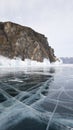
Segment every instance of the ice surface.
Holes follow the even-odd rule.
[[[17,69],[8,69],[5,73],[5,69],[0,69],[0,130],[47,130],[69,130],[73,129],[73,67],[72,65],[70,66],[51,66],[44,68],[42,67],[37,69],[35,68],[30,69],[29,67],[24,69],[19,69],[17,72]]]

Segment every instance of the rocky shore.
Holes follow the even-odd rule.
[[[11,58],[11,59],[15,57],[19,57],[23,60],[28,59],[34,60],[42,62],[44,58],[49,59],[50,62],[55,62],[57,59],[55,55],[54,54],[54,49],[52,49],[48,42],[46,37],[43,35],[34,31],[34,30],[28,27],[22,26],[15,23],[9,22],[0,22],[0,55],[4,55],[3,56]]]

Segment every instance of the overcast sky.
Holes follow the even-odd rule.
[[[56,56],[60,57],[63,56],[73,56],[73,0],[0,0],[0,21],[11,21],[27,26],[29,26],[35,30],[41,33],[45,34],[45,35],[48,39],[49,44],[54,48]]]

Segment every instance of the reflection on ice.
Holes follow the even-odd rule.
[[[73,95],[72,79],[73,77],[70,77],[72,73],[72,69],[68,68],[67,67],[68,70],[66,72],[66,68],[62,68],[61,67],[61,71],[57,71],[57,69],[59,70],[60,68],[56,68],[52,67],[53,68],[45,68],[45,70],[41,68],[42,69],[35,70],[37,69],[31,69],[20,71],[22,70],[11,72],[13,71],[8,71],[8,73],[1,72],[0,79],[0,130],[35,130],[71,130],[73,127],[73,99],[72,95]],[[70,90],[68,86],[68,85],[70,84]],[[68,79],[70,78],[71,80]],[[71,70],[71,74],[70,72]]]

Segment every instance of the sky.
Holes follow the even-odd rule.
[[[52,46],[52,49],[53,47],[55,51],[55,55],[58,57],[73,57],[73,0],[0,0],[0,21],[2,22],[7,21],[11,21],[22,25],[31,27],[31,28],[40,33],[44,34],[47,38],[50,46]]]

